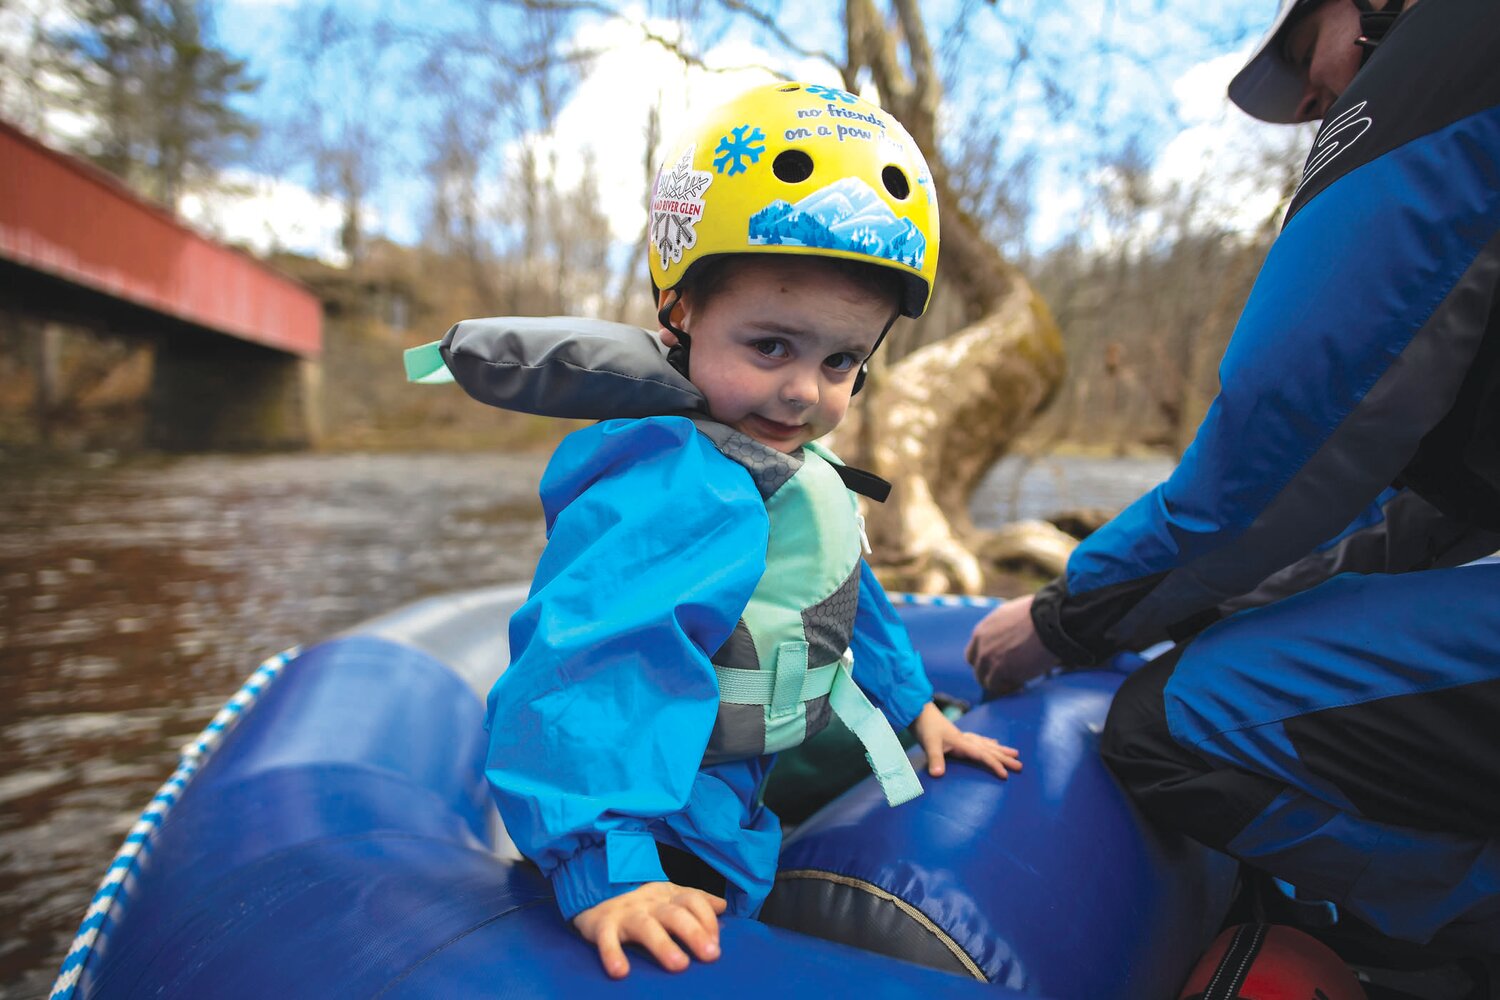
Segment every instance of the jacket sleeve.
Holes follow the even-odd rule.
[[[1044,588],[1033,604],[1033,619],[1044,642],[1065,664],[1093,664],[1115,651],[1194,631],[1224,602],[1247,592],[1336,537],[1404,471],[1425,436],[1448,412],[1483,342],[1500,287],[1500,107],[1489,107],[1387,150],[1326,184],[1293,215],[1270,251],[1219,369],[1221,390],[1173,475],[1079,545],[1063,577]]]
[[[1444,514],[1411,490],[1387,490],[1369,516],[1359,520],[1334,541],[1266,579],[1252,591],[1223,603],[1219,609],[1225,615],[1250,608],[1262,606],[1311,588],[1340,573],[1401,573],[1462,565],[1500,550],[1500,532],[1489,531]]]
[[[648,824],[685,808],[718,710],[718,690],[709,655],[729,636],[765,568],[768,525],[763,502],[745,470],[726,459],[682,417],[606,422],[575,433],[559,446],[540,488],[549,536],[527,601],[510,621],[511,663],[489,694],[487,720],[490,736],[486,773],[507,830],[518,846],[549,877],[565,918],[644,883],[664,879]]]
[[[893,727],[899,730],[911,724],[933,696],[933,690],[919,655],[916,651],[905,628],[868,563],[861,560],[859,599],[851,648],[854,656],[853,677],[874,705],[882,711]]]

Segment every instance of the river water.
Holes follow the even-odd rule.
[[[314,454],[113,460],[101,456],[69,465],[0,466],[0,998],[45,996],[105,866],[144,805],[175,765],[177,754],[262,659],[291,645],[312,642],[412,600],[440,592],[528,579],[543,542],[536,488],[543,456]],[[1167,474],[1171,463],[1157,459],[1050,458],[1034,462],[1003,461],[976,494],[974,516],[981,527],[1081,506],[1120,507]]]

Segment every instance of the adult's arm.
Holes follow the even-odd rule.
[[[1224,602],[1219,608],[1224,614],[1272,603],[1317,585],[1341,573],[1400,573],[1458,566],[1500,551],[1500,532],[1483,529],[1464,520],[1446,515],[1412,490],[1390,491],[1378,506],[1376,516],[1355,524],[1336,540],[1264,580],[1252,591]]]
[[[764,570],[768,525],[763,502],[745,470],[725,458],[684,418],[604,422],[569,436],[555,454],[541,486],[549,540],[535,574],[530,597],[511,620],[512,662],[488,696],[489,753],[485,770],[508,833],[551,881],[565,918],[647,882],[664,880],[649,824],[686,807],[718,709],[718,687],[708,656],[728,638]]]
[[[1340,534],[1411,462],[1422,440],[1450,410],[1495,318],[1500,269],[1500,74],[1493,73],[1493,53],[1500,49],[1500,21],[1485,0],[1414,6],[1333,109],[1316,142],[1289,220],[1272,248],[1235,331],[1220,370],[1221,391],[1174,474],[1075,549],[1065,576],[1044,588],[1032,605],[1032,619],[1044,643],[1065,664],[1093,664],[1116,650],[1195,630],[1222,604],[1247,592]]]

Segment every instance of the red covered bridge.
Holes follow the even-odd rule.
[[[53,150],[0,121],[0,297],[6,306],[46,320],[74,323],[115,334],[150,338],[157,346],[153,378],[149,437],[158,445],[177,448],[271,446],[306,443],[311,436],[316,359],[322,350],[321,304],[310,291],[249,256],[199,236],[162,209],[136,196],[111,176],[74,157]]]

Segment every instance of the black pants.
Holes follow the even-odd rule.
[[[1500,954],[1500,644],[1495,623],[1433,614],[1421,618],[1416,602],[1439,603],[1446,599],[1433,573],[1424,581],[1394,578],[1340,578],[1295,599],[1226,620],[1132,675],[1117,693],[1101,744],[1104,760],[1148,817],[1336,903],[1393,937],[1424,943],[1439,933]]]

